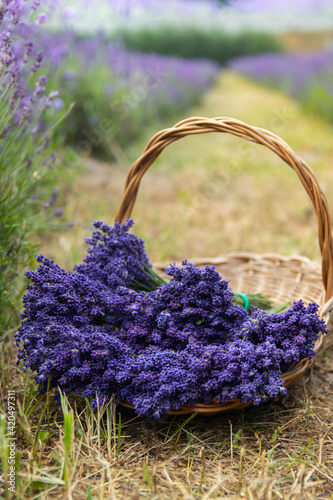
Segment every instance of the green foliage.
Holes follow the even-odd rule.
[[[146,463],[143,463],[142,467],[143,471],[143,476],[144,480],[146,483],[150,488],[152,491],[152,483],[148,467],[147,467]]]
[[[39,231],[46,228],[50,229],[60,226],[54,222],[52,203],[49,202],[51,193],[57,184],[59,172],[54,169],[55,158],[51,141],[52,130],[36,134],[31,133],[41,120],[42,110],[35,115],[32,123],[23,122],[16,128],[12,128],[3,142],[0,152],[0,321],[0,335],[10,327],[15,328],[17,322],[22,293],[27,285],[22,270],[26,267],[32,265],[38,245],[36,237]],[[1,125],[6,124],[10,111],[10,101],[4,92],[0,97],[0,107]]]
[[[118,457],[120,452],[121,436],[121,415],[119,412],[119,419],[117,435],[117,457]]]
[[[243,432],[243,429],[239,429],[235,435],[233,439],[233,445],[236,445],[240,439]]]
[[[306,111],[316,115],[318,115],[332,123],[333,119],[333,105],[332,92],[320,84],[315,82],[314,78],[308,88],[300,97],[303,102],[303,106]],[[332,76],[331,78],[332,82],[333,80]]]
[[[282,51],[282,45],[274,36],[268,33],[245,32],[239,33],[227,33],[217,28],[210,28],[205,29],[194,26],[182,26],[160,25],[158,26],[146,27],[135,29],[121,28],[116,34],[125,44],[128,49],[144,52],[151,52],[162,54],[176,55],[186,58],[208,58],[223,64],[230,59],[235,57],[256,54],[262,52],[277,52]]]
[[[281,433],[282,432],[281,427],[278,427],[276,431],[273,434],[271,438],[272,441],[275,441]]]

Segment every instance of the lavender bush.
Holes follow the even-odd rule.
[[[316,112],[332,121],[333,117],[333,72],[332,68],[333,58],[333,49],[326,49],[326,50],[315,52],[301,52],[285,54],[276,54],[270,53],[253,56],[237,58],[233,60],[229,63],[229,68],[253,79],[283,90],[301,101],[307,109]]]
[[[144,127],[162,119],[176,115],[197,101],[202,94],[211,84],[220,69],[218,64],[206,59],[187,60],[175,57],[161,56],[126,50],[121,42],[111,41],[106,33],[96,32],[91,36],[76,32],[64,19],[63,26],[49,26],[46,22],[46,13],[37,18],[38,26],[21,24],[17,28],[17,34],[21,40],[32,40],[30,51],[33,58],[41,57],[38,47],[43,47],[44,69],[48,81],[43,81],[43,85],[50,89],[61,89],[61,95],[55,97],[44,118],[47,125],[61,109],[67,109],[75,101],[75,106],[59,132],[60,136],[65,136],[68,143],[74,145],[77,152],[101,154],[105,157],[114,157],[116,151],[126,146],[141,134]],[[34,87],[37,82],[36,78],[30,77],[30,86]],[[25,43],[21,42],[21,51]]]
[[[302,301],[297,302],[283,314],[270,314],[253,306],[250,314],[234,303],[233,292],[211,265],[201,269],[184,260],[182,269],[170,264],[166,271],[171,278],[169,282],[155,281],[142,241],[128,232],[133,222],[128,222],[111,228],[100,222],[95,224],[98,230],[88,242],[91,246],[85,261],[73,271],[66,271],[44,257],[39,255],[40,268],[27,274],[31,281],[24,299],[23,322],[16,336],[17,345],[24,342],[18,354],[19,361],[23,359],[23,368],[36,372],[36,380],[42,393],[50,387],[91,399],[92,407],[105,403],[114,395],[118,400],[132,403],[139,415],[158,418],[164,413],[188,405],[216,400],[222,403],[234,398],[256,404],[286,392],[280,375],[299,360],[314,355],[313,343],[320,333],[326,333],[325,323],[317,315],[318,307],[315,303],[305,307]],[[139,291],[141,285],[148,291]]]
[[[55,161],[53,146],[60,144],[63,136],[73,143],[78,154],[97,151],[109,156],[139,134],[145,124],[190,105],[207,86],[218,71],[218,66],[208,61],[194,62],[132,53],[112,44],[102,35],[89,39],[80,39],[74,31],[56,33],[47,28],[47,15],[39,7],[40,2],[20,0],[9,0],[1,4],[0,17],[2,29],[0,54],[2,67],[0,79],[1,91],[0,114],[0,175],[1,197],[0,213],[1,225],[0,245],[1,331],[9,327],[13,312],[18,308],[16,300],[23,290],[18,270],[31,262],[31,257],[36,250],[31,238],[47,220],[61,215],[61,209],[54,207],[59,189],[52,185],[55,177],[52,172]],[[72,105],[74,100],[76,105],[67,123],[63,121],[61,129],[53,129],[58,120]]]
[[[1,333],[10,325],[12,314],[18,307],[16,299],[23,292],[18,271],[21,267],[30,263],[35,246],[32,242],[32,237],[42,226],[46,216],[49,220],[54,215],[59,215],[59,211],[53,214],[53,207],[57,197],[57,189],[52,188],[52,169],[55,162],[55,155],[51,147],[52,130],[44,129],[42,124],[45,113],[52,107],[58,91],[46,92],[47,77],[39,74],[44,54],[28,39],[23,39],[20,35],[21,30],[28,27],[31,14],[37,17],[38,24],[45,21],[43,14],[36,13],[39,2],[32,2],[16,0],[8,0],[0,5],[1,40],[0,61],[1,65],[0,84],[0,249],[0,329]],[[28,83],[29,79],[34,82],[32,88]],[[57,119],[55,114],[53,121]]]
[[[194,103],[210,85],[220,70],[219,65],[209,60],[188,60],[172,57],[128,51],[120,44],[110,42],[103,33],[90,38],[79,38],[75,32],[68,30],[64,33],[51,33],[46,31],[43,35],[43,44],[45,53],[49,62],[48,75],[54,86],[62,89],[62,100],[56,100],[55,106],[69,106],[72,101],[76,103],[73,110],[60,132],[66,136],[68,142],[85,151],[110,157],[114,157],[116,148],[123,148],[140,135],[144,127],[162,119],[176,115]]]

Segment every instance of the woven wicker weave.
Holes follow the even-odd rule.
[[[143,153],[133,165],[127,177],[124,194],[116,220],[122,223],[130,217],[137,195],[141,179],[144,174],[166,146],[188,135],[216,132],[228,133],[265,146],[270,149],[295,170],[313,204],[318,220],[318,237],[322,260],[322,267],[304,257],[286,257],[276,254],[267,254],[261,255],[246,253],[234,253],[223,257],[195,260],[190,260],[200,266],[207,265],[214,265],[224,279],[230,279],[231,288],[245,294],[260,292],[277,304],[287,300],[297,300],[302,299],[305,303],[316,302],[320,305],[320,315],[329,327],[333,302],[333,247],[330,216],[326,199],[320,188],[312,170],[283,140],[271,132],[252,126],[231,118],[198,118],[194,117],[180,122],[173,127],[157,133],[148,143]],[[174,414],[184,414],[194,412],[209,414],[225,411],[241,409],[252,404],[230,399],[228,403],[221,405],[215,401],[210,404],[197,404],[193,408],[185,406],[178,410],[168,412]],[[292,385],[312,365],[312,360],[306,358],[297,363],[287,372],[282,375],[285,387]],[[317,352],[322,342],[321,335],[314,346]],[[162,273],[165,266],[158,264],[153,267]],[[133,408],[130,404],[122,403],[123,405]]]

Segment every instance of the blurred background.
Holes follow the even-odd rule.
[[[3,63],[8,69],[2,77],[2,86],[12,88],[19,103],[9,109],[8,92],[2,95],[1,151],[2,157],[2,185],[7,189],[2,207],[2,238],[3,284],[7,283],[11,302],[22,292],[22,266],[34,266],[33,253],[38,250],[67,269],[73,268],[86,254],[84,238],[90,234],[92,220],[101,220],[112,225],[119,206],[127,172],[153,134],[190,116],[230,116],[267,129],[281,136],[314,170],[323,190],[330,201],[333,191],[333,3],[328,0],[268,1],[260,0],[99,0],[24,2],[2,15],[3,41]],[[317,239],[317,225],[313,209],[295,173],[271,152],[238,138],[216,134],[208,134],[184,139],[168,147],[144,178],[133,215],[136,233],[143,238],[152,261],[176,261],[197,256],[215,256],[235,251],[298,253],[320,261]],[[18,125],[30,149],[14,147]],[[20,65],[20,76],[12,68],[12,50]],[[15,82],[8,87],[8,78]]]
[[[91,153],[104,159],[113,159],[134,139],[141,135],[144,127],[157,120],[183,116],[186,110],[200,99],[221,71],[231,70],[272,87],[280,89],[301,102],[305,108],[329,119],[332,115],[332,82],[330,72],[332,57],[333,4],[327,0],[301,0],[292,5],[286,1],[265,2],[258,0],[163,0],[157,4],[149,0],[103,0],[97,4],[87,0],[62,2],[56,7],[49,5],[48,20],[37,32],[38,43],[42,46],[50,87],[59,88],[61,97],[54,102],[54,107],[68,107],[73,100],[76,104],[69,116],[58,130],[59,135],[65,135],[66,141],[78,147],[78,140],[86,154]]]

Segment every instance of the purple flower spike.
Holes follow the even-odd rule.
[[[40,14],[38,20],[37,19],[36,24],[43,24],[47,22],[48,18],[48,17],[45,13],[41,13],[43,14]]]
[[[107,402],[112,396],[133,404],[139,416],[159,418],[163,413],[188,405],[218,401],[222,404],[235,398],[256,404],[286,392],[281,374],[302,359],[314,356],[314,343],[320,333],[327,333],[325,322],[318,317],[318,307],[315,303],[305,307],[301,300],[297,302],[283,314],[269,314],[252,306],[251,315],[235,304],[229,283],[220,276],[212,265],[201,269],[185,260],[181,269],[170,263],[165,272],[172,278],[156,287],[142,240],[128,233],[133,224],[132,219],[123,224],[116,223],[112,228],[100,221],[93,224],[96,230],[87,242],[90,246],[87,257],[73,272],[64,270],[43,256],[38,256],[39,268],[26,274],[32,281],[23,300],[25,308],[16,341],[24,343],[18,354],[18,361],[23,360],[24,371],[28,368],[36,372],[36,380],[42,392],[46,390],[49,378],[52,387],[84,397],[91,397],[92,408]],[[139,291],[139,284],[150,291]]]
[[[88,250],[88,254],[81,265],[75,267],[76,271],[85,275],[93,279],[97,279],[112,289],[117,286],[140,286],[149,290],[154,285],[151,277],[147,271],[152,267],[144,248],[144,242],[133,234],[128,233],[129,229],[133,226],[134,222],[130,219],[122,225],[117,222],[113,228],[102,222],[94,222],[93,226],[101,231],[95,231],[91,238],[87,238],[86,241],[90,246]]]

